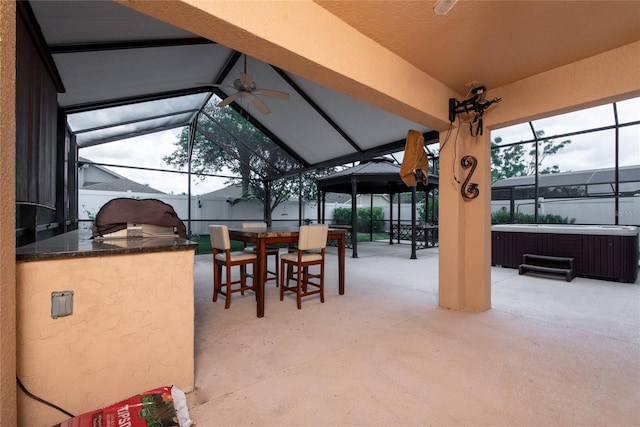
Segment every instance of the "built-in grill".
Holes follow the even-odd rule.
[[[94,239],[149,237],[174,237],[186,239],[186,228],[171,205],[157,199],[145,199],[115,198],[103,205],[96,216],[92,230]]]

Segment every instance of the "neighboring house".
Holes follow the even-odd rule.
[[[326,193],[325,200],[326,206],[333,205],[337,207],[348,204],[350,207],[351,199],[351,194],[335,193]]]
[[[247,201],[250,199],[242,199],[242,185],[238,184],[233,184],[228,186],[221,189],[206,193],[199,197],[203,198],[224,199],[234,203],[241,199]]]
[[[197,210],[192,215],[193,219],[201,221],[196,224],[192,224],[192,229],[203,235],[208,221],[221,221],[230,226],[237,226],[244,222],[264,221],[264,209],[261,201],[254,198],[242,198],[242,185],[232,185],[197,197]],[[278,205],[271,214],[272,221],[279,226],[297,226],[299,216],[299,203],[297,198],[292,198],[287,201]],[[310,218],[315,222],[317,215],[317,204],[313,202],[303,202],[303,218]]]
[[[358,194],[356,197],[356,203],[358,207],[369,207],[373,203],[374,207],[389,207],[389,195],[383,194]],[[327,209],[329,209],[330,204],[334,207],[344,207],[351,208],[351,194],[335,193],[330,193],[326,193],[325,202]]]
[[[131,192],[144,193],[166,194],[147,185],[140,184],[126,178],[122,178],[108,182],[104,182],[86,185],[79,188],[86,190],[105,191]]]
[[[556,215],[576,224],[616,224],[615,167],[538,175],[538,215]],[[533,215],[535,210],[535,176],[518,176],[499,180],[492,185],[492,194],[491,209],[493,213],[503,211],[511,216],[513,222],[517,214]],[[619,193],[617,210],[618,214],[618,224],[640,226],[640,166],[634,165],[620,167],[618,171]]]
[[[172,205],[177,212],[179,207],[185,207],[179,214],[186,215],[186,196],[172,196],[146,185],[133,181],[118,174],[105,167],[96,164],[85,158],[79,158],[78,165],[78,217],[81,229],[89,226],[100,208],[109,201],[116,198],[134,198],[139,199],[156,198]]]
[[[153,188],[147,185],[141,184],[124,177],[102,166],[96,164],[85,158],[79,158],[78,165],[78,180],[79,188],[88,190],[111,191],[146,193],[155,193],[166,194],[161,191]]]

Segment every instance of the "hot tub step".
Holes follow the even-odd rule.
[[[529,271],[550,274],[557,274],[564,275],[568,282],[572,281],[575,276],[574,258],[549,256],[530,254],[523,254],[523,263],[519,265],[519,274],[522,275]]]

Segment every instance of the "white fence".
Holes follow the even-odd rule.
[[[584,224],[611,225],[615,224],[615,206],[613,198],[557,199],[546,199],[540,198],[538,211],[539,215],[558,215],[569,220],[574,219],[576,224]],[[640,195],[632,197],[619,198],[619,225],[631,225],[640,226]],[[520,213],[533,215],[535,207],[533,199],[515,201],[514,214]],[[503,208],[509,211],[510,202],[506,200],[498,200],[491,203],[492,212],[497,212]]]
[[[230,226],[238,226],[241,222],[254,221],[262,221],[264,216],[262,203],[255,200],[241,200],[237,202],[230,198],[211,195],[191,196],[191,223],[189,224],[188,200],[186,195],[176,195],[148,193],[122,192],[87,190],[79,189],[79,211],[80,227],[89,228],[93,219],[103,205],[115,198],[129,198],[144,199],[153,198],[158,199],[172,206],[179,217],[191,230],[191,234],[207,234],[208,224],[212,222],[224,223]],[[276,207],[272,214],[272,219],[276,225],[288,225],[297,226],[299,222],[299,205],[297,199],[292,199]],[[315,223],[318,219],[317,202],[303,202],[302,219],[308,219]],[[338,207],[351,208],[351,201],[342,204],[332,203],[327,203],[325,207],[325,220],[328,224],[332,221],[334,209]],[[411,221],[411,204],[401,204],[400,212],[402,221]],[[384,220],[388,221],[390,208],[388,203],[381,199],[376,204],[383,209]],[[397,203],[394,203],[393,210],[394,223],[398,218]],[[369,203],[358,204],[358,208],[366,208],[371,207]],[[387,221],[385,228],[388,232],[389,226]]]
[[[243,200],[236,202],[230,199],[213,195],[204,195],[191,197],[191,234],[207,234],[207,227],[210,222],[225,223],[231,226],[235,226],[244,221],[263,221],[263,204],[254,200]],[[540,199],[539,215],[551,214],[574,219],[576,224],[615,224],[615,210],[613,199]],[[104,204],[115,198],[125,197],[142,199],[149,198],[156,198],[171,205],[182,220],[187,224],[189,215],[186,195],[178,195],[85,190],[79,189],[79,216],[81,227],[86,228],[91,226],[90,222]],[[640,196],[620,198],[619,209],[619,225],[640,225]],[[278,206],[272,213],[272,220],[279,225],[297,225],[299,221],[299,206],[297,200],[291,200]],[[317,222],[317,204],[313,202],[304,202],[302,212],[302,218]],[[515,213],[534,214],[534,200],[520,200],[515,202]],[[330,223],[333,218],[334,208],[352,208],[349,201],[344,203],[326,203],[325,222]],[[381,199],[373,205],[382,208],[385,225],[385,230],[389,231],[390,206]],[[400,208],[401,222],[411,221],[411,204],[402,203]],[[492,213],[504,208],[509,211],[509,201],[492,201]],[[394,224],[398,219],[397,202],[393,204],[393,216]],[[370,203],[362,203],[358,207],[370,208]]]

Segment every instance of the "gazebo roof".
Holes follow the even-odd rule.
[[[411,187],[408,187],[402,180],[400,176],[400,167],[387,159],[378,158],[336,173],[330,176],[316,180],[316,184],[319,191],[352,194],[352,182],[357,182],[357,194],[391,194],[402,193],[411,191]],[[438,175],[429,174],[427,185],[418,184],[416,190],[428,192],[438,187]]]

